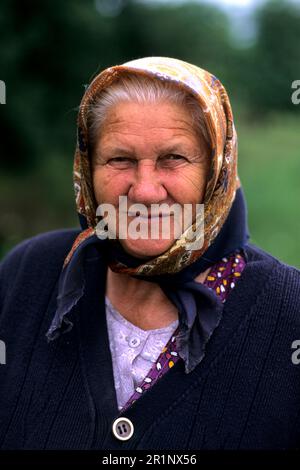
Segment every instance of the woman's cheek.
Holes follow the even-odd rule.
[[[170,195],[178,202],[182,204],[187,203],[199,203],[199,202],[203,195],[206,183],[205,172],[204,170],[199,168],[196,171],[195,167],[187,170],[171,175],[168,180],[167,185],[167,189]]]
[[[125,178],[123,174],[118,173],[105,170],[99,170],[94,173],[93,182],[96,199],[98,204],[103,203],[110,203],[117,206],[119,202],[119,195],[126,195],[129,189],[129,185]]]

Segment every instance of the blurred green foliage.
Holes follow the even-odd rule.
[[[249,123],[241,122],[237,127],[239,138],[239,173],[248,204],[249,224],[252,242],[264,248],[278,258],[289,264],[300,267],[299,243],[300,227],[299,207],[300,197],[299,118],[285,113],[271,115],[268,120],[263,123],[257,122]]]
[[[290,264],[300,266],[300,256],[297,244],[300,231],[299,213],[300,191],[299,135],[300,107],[291,103],[291,83],[300,78],[300,9],[286,1],[268,1],[255,12],[256,40],[245,48],[232,35],[229,17],[214,7],[200,3],[151,5],[127,0],[115,2],[120,7],[115,15],[104,13],[105,1],[79,0],[42,0],[1,0],[0,13],[0,79],[6,82],[7,104],[0,107],[1,142],[0,185],[0,256],[21,240],[40,232],[57,228],[78,225],[72,186],[72,161],[75,144],[76,112],[85,86],[101,69],[138,57],[157,55],[175,57],[194,63],[218,76],[226,87],[232,101],[239,137],[239,157],[240,173],[249,206],[249,224],[253,242]],[[110,9],[115,0],[109,0]]]

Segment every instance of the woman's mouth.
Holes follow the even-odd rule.
[[[174,214],[167,213],[169,214],[160,214],[162,213],[156,214],[147,214],[149,215],[138,213],[139,212],[133,213],[128,212],[128,217],[139,217],[146,220],[146,219],[150,220],[151,219],[155,219],[169,217],[173,215]]]

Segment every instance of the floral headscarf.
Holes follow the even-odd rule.
[[[116,259],[111,261],[110,266],[114,271],[130,273],[139,276],[157,276],[168,273],[176,273],[192,263],[203,255],[219,233],[227,217],[235,197],[236,189],[240,187],[240,183],[237,173],[237,138],[229,99],[224,87],[214,75],[194,65],[176,59],[160,57],[150,57],[131,61],[121,65],[108,68],[94,78],[86,90],[80,105],[78,117],[78,140],[75,154],[74,167],[74,182],[77,210],[81,217],[85,219],[87,227],[76,239],[64,263],[64,268],[68,265],[75,251],[89,238],[95,236],[98,220],[96,216],[97,206],[93,189],[88,137],[88,127],[87,123],[88,113],[96,95],[103,90],[108,87],[124,74],[132,73],[165,81],[170,81],[196,98],[203,112],[211,143],[211,157],[210,168],[204,196],[204,242],[201,249],[195,250],[189,249],[187,241],[194,237],[190,236],[195,229],[194,225],[188,228],[173,244],[166,252],[135,267],[130,267]]]

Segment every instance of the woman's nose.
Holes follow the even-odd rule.
[[[139,203],[147,205],[157,203],[164,201],[167,197],[167,191],[163,185],[160,177],[159,172],[156,168],[155,162],[145,159],[138,162],[133,181],[129,190],[128,195],[129,199],[134,203]]]

